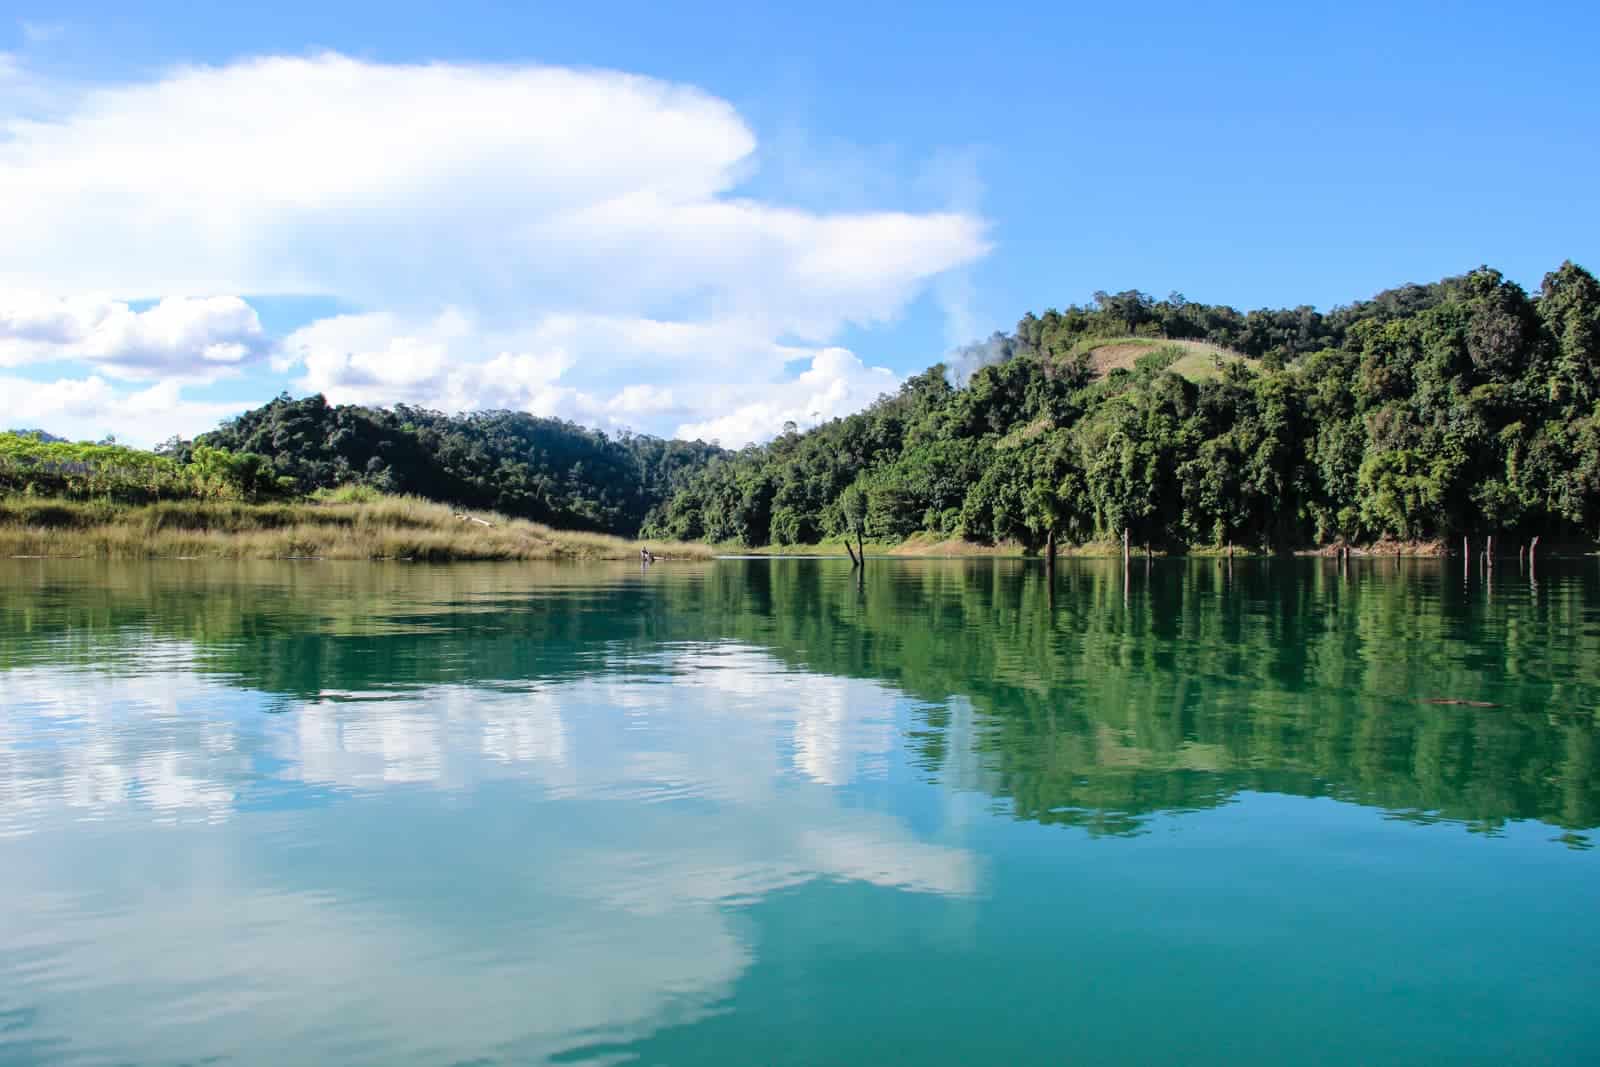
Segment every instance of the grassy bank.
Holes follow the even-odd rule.
[[[559,530],[482,511],[464,515],[445,505],[409,497],[385,496],[269,504],[181,501],[132,506],[100,501],[72,501],[14,496],[0,500],[0,556],[255,559],[312,558],[335,560],[393,559],[438,562],[463,560],[636,559],[642,543],[602,534]],[[710,559],[714,552],[705,546],[650,542],[651,551],[670,558]]]

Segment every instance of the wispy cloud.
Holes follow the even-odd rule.
[[[920,179],[925,193],[951,213],[966,217],[981,217],[981,206],[985,189],[979,172],[977,155],[972,151],[944,152],[924,166]],[[934,284],[933,293],[944,317],[944,334],[947,347],[953,349],[977,340],[985,331],[976,306],[976,288],[971,275],[971,259],[941,274]]]
[[[30,45],[44,44],[60,38],[65,32],[65,24],[54,22],[43,22],[27,20],[21,20],[20,27],[24,41]]]

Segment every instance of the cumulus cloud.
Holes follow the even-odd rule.
[[[819,356],[844,328],[892,322],[932,281],[987,252],[986,224],[970,210],[817,212],[739,195],[758,158],[756,136],[730,104],[693,87],[613,72],[524,65],[382,64],[329,54],[178,68],[150,81],[96,86],[56,95],[45,112],[0,119],[0,289],[42,289],[75,308],[90,291],[161,303],[145,312],[67,311],[54,340],[113,376],[214,374],[216,366],[260,355],[259,325],[245,300],[266,294],[319,294],[361,311],[310,325],[288,337],[277,367],[299,364],[300,386],[377,404],[405,400],[442,408],[497,406],[700,423],[734,415],[708,405],[717,385],[782,382],[786,363]],[[5,363],[42,358],[47,342],[20,332],[0,344]]]
[[[296,387],[325,394],[334,403],[412,403],[450,410],[506,408],[614,427],[662,424],[684,437],[716,440],[735,447],[775,434],[787,420],[807,425],[852,412],[900,386],[902,378],[884,367],[868,367],[850,351],[836,346],[814,351],[750,340],[751,350],[775,368],[796,360],[810,360],[802,373],[765,382],[730,384],[718,379],[717,354],[738,351],[738,334],[676,324],[560,316],[519,331],[483,331],[469,315],[453,307],[431,320],[409,322],[389,313],[343,315],[318,321],[291,334],[281,346],[280,366],[303,366]],[[611,354],[611,364],[642,363],[676,349],[705,352],[711,358],[680,368],[678,385],[636,383],[612,390],[585,390],[562,384],[562,378],[601,349]],[[708,410],[726,413],[710,418],[695,417]]]
[[[0,376],[0,428],[41,428],[71,439],[98,439],[109,433],[124,441],[148,445],[174,434],[189,437],[214,428],[221,420],[258,405],[266,400],[225,402],[196,401],[187,395],[183,384],[176,378],[129,392],[100,375],[91,375],[86,378],[38,381],[12,376]]]
[[[896,392],[904,379],[887,368],[866,366],[856,355],[846,349],[834,347],[816,353],[809,368],[792,380],[752,386],[730,387],[719,391],[719,405],[729,413],[709,419],[679,425],[677,433],[679,437],[717,440],[727,446],[739,446],[776,434],[787,421],[805,427],[861,409],[883,394]]]
[[[45,361],[77,360],[91,363],[118,378],[146,378],[161,375],[215,376],[215,372],[266,353],[267,339],[255,310],[238,297],[172,297],[139,312],[126,303],[95,296],[57,297],[24,290],[0,291],[0,367]]]

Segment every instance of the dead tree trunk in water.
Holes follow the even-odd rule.
[[[1123,554],[1125,567],[1130,563],[1130,547],[1129,530],[1125,527],[1123,531]]]
[[[1046,554],[1047,572],[1053,572],[1055,567],[1056,545],[1056,530],[1052,527],[1047,531]]]
[[[850,543],[848,533],[844,543],[848,553],[852,561],[852,570],[860,565],[855,553]]]
[[[861,529],[857,526],[856,535],[858,564],[864,568],[864,563],[865,555]]]

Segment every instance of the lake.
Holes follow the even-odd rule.
[[[1536,583],[1505,559],[1490,577],[1457,561],[1193,560],[1063,562],[1051,583],[1037,560],[870,561],[860,582],[845,561],[764,559],[596,566],[0,561],[0,1064],[1342,1064],[1600,1063],[1600,678],[1600,564],[1542,561]]]

